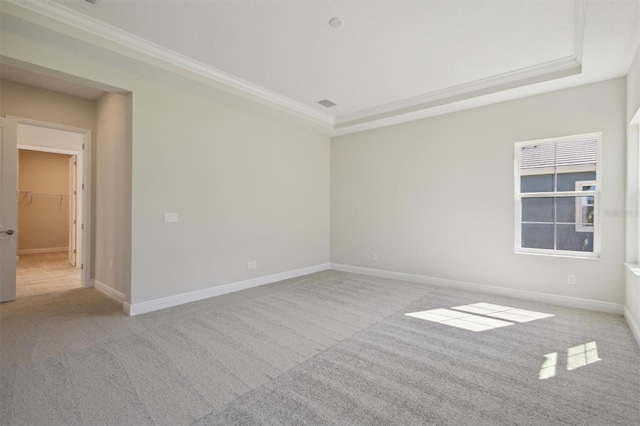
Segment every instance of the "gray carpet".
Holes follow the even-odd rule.
[[[328,271],[132,318],[121,315],[119,305],[87,289],[78,293],[90,302],[4,314],[0,323],[0,423],[37,425],[146,424],[174,425],[191,424],[323,424],[366,425],[408,424],[637,425],[640,418],[640,351],[622,317],[518,300],[336,272]],[[555,316],[480,332],[474,332],[403,315],[412,312],[470,304],[484,302],[550,314]],[[590,342],[597,343],[598,358],[591,363],[570,367],[568,351]],[[546,354],[558,353],[555,376],[540,380],[539,375]]]

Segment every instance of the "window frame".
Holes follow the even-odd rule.
[[[520,254],[527,254],[574,258],[593,259],[601,259],[601,209],[600,196],[602,185],[602,132],[544,139],[516,142],[514,146],[514,204],[515,208],[514,227],[514,252]],[[582,140],[595,138],[596,146],[596,179],[588,182],[595,182],[595,191],[587,193],[594,196],[593,252],[532,248],[522,247],[522,200],[526,198],[540,198],[584,197],[586,191],[536,192],[521,193],[521,184],[520,155],[523,147],[546,144],[556,144]],[[575,170],[579,170],[581,166],[576,166]],[[529,172],[523,175],[536,174]],[[576,205],[580,199],[576,198]]]

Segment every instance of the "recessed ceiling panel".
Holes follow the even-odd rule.
[[[227,87],[231,93],[243,92],[330,128],[340,134],[424,117],[466,107],[501,101],[626,75],[640,39],[640,3],[636,0],[319,0],[99,0],[95,6],[83,0],[5,0],[27,7],[75,28],[106,39],[114,50],[147,53],[176,67],[195,80],[209,79],[214,85]],[[317,101],[328,99],[337,105],[326,108]],[[148,56],[140,55],[141,63],[149,60]]]
[[[326,112],[317,99],[331,99],[338,104],[329,112],[339,116],[421,95],[570,56],[574,53],[575,2],[571,0],[348,1],[260,1],[250,0],[214,1],[139,0],[135,1],[101,0],[97,6],[76,0],[56,0],[65,5],[229,74]],[[337,29],[328,23],[337,16],[344,23]]]

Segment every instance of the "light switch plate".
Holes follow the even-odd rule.
[[[164,213],[164,222],[167,223],[173,223],[178,222],[178,213]]]

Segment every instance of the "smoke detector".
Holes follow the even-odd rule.
[[[329,20],[329,25],[334,28],[338,28],[342,26],[344,22],[345,21],[341,18],[339,17],[335,17]]]

